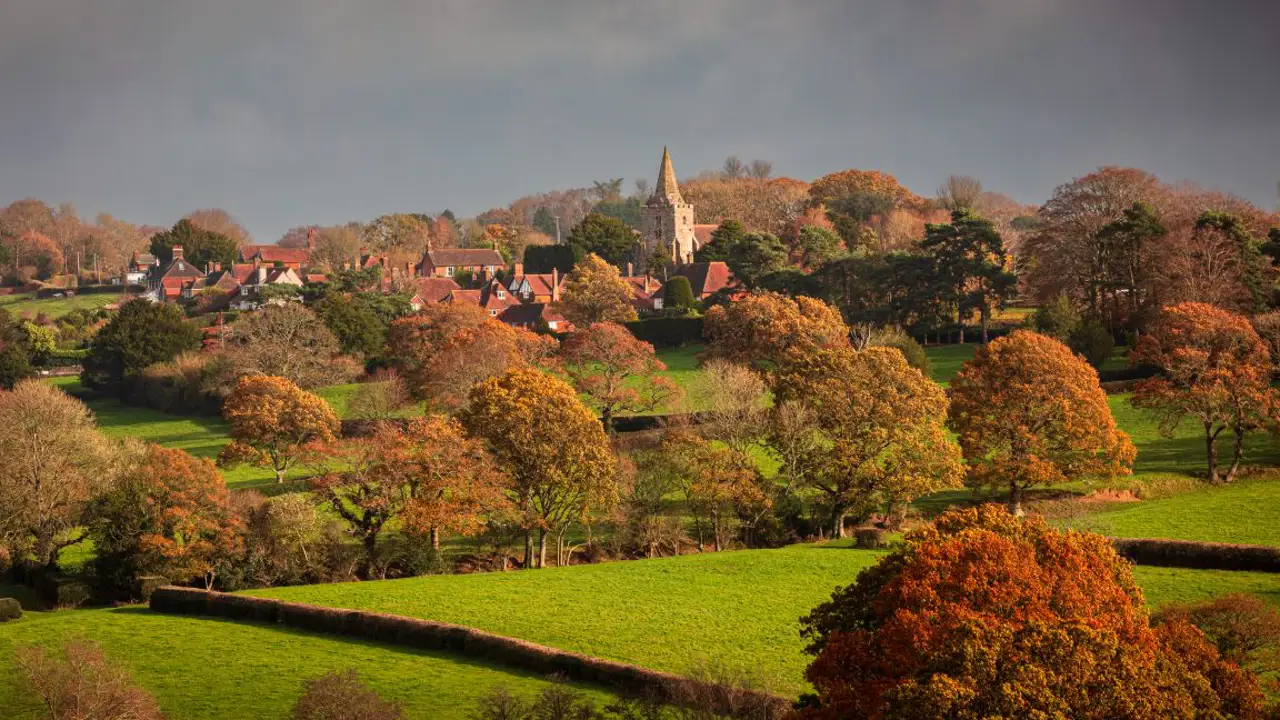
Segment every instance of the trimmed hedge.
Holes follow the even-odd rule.
[[[59,293],[71,293],[75,295],[112,293],[116,294],[133,293],[141,293],[146,291],[146,287],[142,285],[118,285],[105,284],[101,285],[87,285],[62,288],[54,287],[47,287],[39,289],[34,293],[37,299],[49,298]]]
[[[156,589],[151,595],[150,608],[156,612],[214,617],[276,624],[319,633],[342,635],[419,649],[450,652],[500,665],[547,675],[558,674],[573,680],[603,685],[625,694],[663,697],[673,699],[689,696],[692,689],[713,690],[707,684],[672,674],[556,649],[463,626],[388,614],[318,606],[270,599],[169,586]],[[781,714],[790,704],[787,699],[761,692],[744,692],[756,701],[774,708]]]
[[[24,613],[20,604],[16,599],[6,597],[0,599],[0,623],[21,618]]]
[[[1137,538],[1111,538],[1112,543],[1120,555],[1138,565],[1220,570],[1263,572],[1280,572],[1280,548],[1275,547],[1161,539]]]
[[[703,330],[704,320],[700,317],[673,317],[671,318],[655,318],[625,323],[628,330],[638,339],[659,348],[679,347],[703,342]]]

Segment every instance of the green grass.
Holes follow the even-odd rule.
[[[98,309],[119,301],[123,296],[109,293],[95,293],[69,297],[36,299],[33,294],[0,295],[0,308],[18,316],[34,317],[41,313],[51,318],[56,318],[76,310],[87,309]]]
[[[777,550],[741,551],[518,572],[412,578],[401,580],[258,590],[250,594],[339,607],[373,610],[458,623],[565,649],[680,673],[706,661],[754,672],[775,692],[797,693],[806,688],[801,674],[806,663],[797,620],[880,557],[880,553],[805,544]],[[1252,591],[1280,603],[1280,575],[1138,568],[1138,577],[1148,588],[1149,603],[1196,599],[1234,591]]]
[[[926,347],[926,354],[929,358],[931,366],[931,375],[934,380],[945,387],[959,370],[964,363],[973,358],[978,346],[976,343],[969,343]]]
[[[138,439],[166,447],[183,449],[195,456],[214,460],[224,445],[230,442],[229,425],[219,416],[183,416],[171,415],[154,410],[126,405],[111,397],[92,397],[84,402],[92,411],[101,430],[109,437]],[[221,471],[229,487],[251,487],[275,483],[274,472],[266,469],[243,465]],[[78,377],[64,377],[49,380],[52,384],[73,392],[78,386]],[[290,471],[290,477],[300,477],[306,474],[301,471]]]
[[[682,391],[683,397],[680,401],[667,408],[660,408],[658,412],[668,413],[677,412],[691,412],[701,409],[698,378],[699,376],[697,355],[706,348],[702,344],[676,348],[664,348],[656,351],[656,355],[668,368],[661,374],[674,382]]]
[[[547,684],[544,679],[443,653],[414,650],[259,625],[193,617],[156,614],[142,608],[129,608],[33,613],[21,620],[0,625],[0,707],[6,720],[31,720],[46,717],[25,691],[12,658],[14,648],[36,645],[55,647],[75,636],[93,640],[114,660],[128,666],[138,684],[154,694],[170,720],[240,720],[244,718],[285,718],[302,690],[302,681],[328,672],[354,668],[380,695],[403,703],[409,718],[468,718],[478,699],[499,685],[521,695],[531,695]],[[607,696],[592,688],[589,693],[601,701]]]

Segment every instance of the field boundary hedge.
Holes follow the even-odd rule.
[[[721,712],[748,705],[772,708],[771,716],[777,717],[791,707],[791,699],[759,691],[726,689],[697,680],[614,661],[583,655],[458,625],[397,615],[305,604],[166,585],[155,590],[150,597],[150,610],[161,613],[202,616],[276,624],[313,632],[348,636],[387,644],[453,653],[508,667],[602,685],[627,695],[651,697],[669,701],[692,697],[708,700]]]
[[[1148,538],[1110,538],[1117,552],[1123,557],[1138,565],[1201,569],[1280,573],[1280,548],[1263,546]]]

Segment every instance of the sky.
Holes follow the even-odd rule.
[[[0,0],[0,205],[31,196],[146,224],[166,225],[197,208],[226,208],[265,243],[294,226],[365,220],[390,212],[474,214],[528,194],[614,177],[655,179],[663,145],[669,146],[680,178],[719,167],[727,155],[773,161],[775,173],[807,180],[844,168],[883,169],[926,196],[949,174],[968,174],[1025,203],[1040,203],[1059,185],[1103,165],[1139,166],[1168,181],[1191,180],[1273,207],[1280,173],[1280,3],[1272,0],[589,0]]]

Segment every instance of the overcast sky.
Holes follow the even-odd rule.
[[[755,0],[0,0],[0,206],[29,195],[143,223],[168,224],[197,207],[231,210],[261,241],[273,241],[290,226],[364,220],[389,211],[476,213],[535,191],[582,186],[606,177],[654,178],[663,145],[669,145],[680,177],[719,166],[727,155],[772,160],[776,173],[808,180],[847,167],[883,169],[926,195],[948,174],[965,173],[1024,202],[1041,203],[1055,186],[1106,163],[1140,166],[1167,180],[1192,179],[1272,207],[1280,174],[1280,3],[1275,0],[900,0],[887,1]]]

